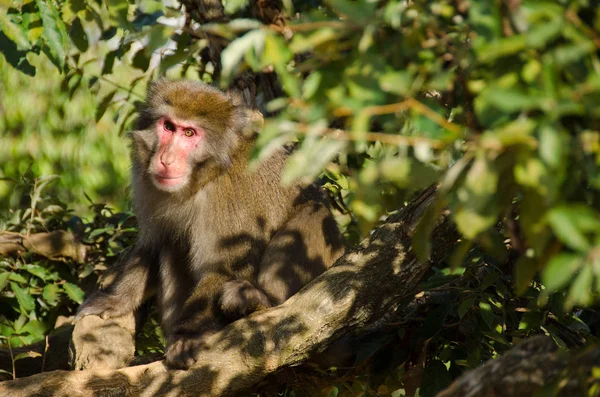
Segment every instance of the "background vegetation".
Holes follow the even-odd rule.
[[[283,2],[279,10],[288,20],[265,25],[245,0],[226,1],[224,19],[204,21],[191,2],[172,2],[111,0],[29,1],[0,1],[0,178],[0,205],[3,230],[23,235],[54,230],[69,230],[86,246],[86,260],[45,258],[29,253],[0,258],[0,333],[13,347],[42,339],[59,317],[71,315],[99,274],[135,237],[135,220],[129,211],[127,131],[147,82],[160,75],[199,79],[224,87],[241,85],[250,76],[258,82],[276,77],[275,87],[257,83],[257,105],[266,117],[255,154],[256,161],[287,140],[300,142],[284,178],[319,178],[335,202],[338,219],[350,242],[356,243],[389,213],[398,209],[420,189],[435,183],[440,185],[438,202],[422,222],[412,247],[422,259],[429,256],[428,235],[437,214],[448,207],[463,239],[448,261],[437,264],[422,285],[422,290],[456,289],[455,299],[437,302],[429,313],[397,326],[396,338],[362,348],[355,368],[343,377],[334,371],[321,374],[330,391],[361,390],[367,395],[411,395],[418,387],[421,396],[434,395],[462,372],[498,355],[523,338],[540,333],[551,335],[562,348],[598,343],[600,318],[597,308],[600,285],[600,173],[600,4],[594,0],[552,1],[352,1],[342,0]],[[147,327],[140,351],[161,349],[155,323]],[[597,372],[585,393],[600,394]],[[223,52],[216,60],[209,55],[217,48]],[[416,371],[422,381],[411,385]]]

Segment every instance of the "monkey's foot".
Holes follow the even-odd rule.
[[[167,348],[165,359],[167,366],[178,369],[187,369],[195,363],[200,351],[208,348],[206,341],[206,336],[188,335],[184,336],[178,336]]]

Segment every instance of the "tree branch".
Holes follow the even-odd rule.
[[[500,357],[489,361],[483,365],[464,374],[456,380],[447,388],[438,394],[437,397],[485,397],[489,396],[504,397],[543,395],[543,387],[548,387],[559,394],[551,394],[557,396],[567,396],[588,395],[582,391],[589,389],[593,380],[591,373],[592,368],[600,362],[600,346],[592,347],[580,352],[571,352],[558,349],[552,338],[545,336],[535,336],[517,345]]]
[[[73,234],[67,231],[58,230],[47,233],[38,233],[26,235],[10,232],[4,232],[0,233],[0,256],[5,256],[25,251],[30,251],[48,258],[71,258],[80,263],[85,260],[86,252],[86,246],[77,240]]]

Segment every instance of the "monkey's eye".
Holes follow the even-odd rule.
[[[176,129],[175,125],[171,122],[167,120],[165,120],[164,123],[164,128],[169,131],[174,132]]]
[[[187,137],[191,137],[195,135],[195,131],[194,130],[190,128],[186,128],[184,131],[184,135]]]

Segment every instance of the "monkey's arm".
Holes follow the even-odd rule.
[[[89,315],[95,315],[105,318],[118,317],[134,311],[147,299],[154,294],[157,284],[153,258],[151,254],[136,246],[122,255],[118,263],[111,268],[103,283],[103,288],[89,296],[79,308],[76,319]]]

